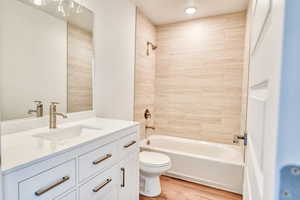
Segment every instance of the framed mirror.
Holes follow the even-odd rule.
[[[3,14],[4,18],[3,23],[3,53],[1,73],[0,73],[2,120],[11,120],[32,117],[37,117],[36,108],[40,101],[43,106],[43,115],[47,115],[50,102],[59,102],[58,111],[67,113],[93,110],[93,64],[94,60],[93,39],[93,12],[72,0],[7,0],[9,9],[5,9]]]

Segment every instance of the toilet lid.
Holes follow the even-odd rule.
[[[154,152],[150,152],[144,151],[139,154],[140,163],[144,165],[153,166],[164,166],[169,165],[170,161],[170,158],[166,155],[159,153]]]

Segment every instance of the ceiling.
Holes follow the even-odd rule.
[[[133,0],[146,16],[148,16],[153,23],[157,25],[166,24],[198,18],[203,17],[212,16],[242,11],[246,9],[248,4],[248,0]],[[183,11],[188,7],[196,7],[197,11],[194,15],[190,16]]]

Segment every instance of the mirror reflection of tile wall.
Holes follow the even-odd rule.
[[[92,33],[82,29],[75,25],[68,24],[68,90],[68,112],[77,112],[89,110],[92,110],[93,98],[92,86],[93,82],[92,78],[93,52]]]
[[[33,4],[31,0],[4,0],[4,7],[2,24],[3,28],[2,34],[3,42],[1,45],[5,50],[1,59],[0,88],[0,102],[2,110],[2,120],[11,120],[36,117],[35,113],[28,114],[28,110],[35,110],[36,106],[33,101],[42,101],[44,106],[44,115],[48,115],[50,102],[59,102],[58,109],[59,112],[75,112],[92,110],[93,51],[93,42],[92,38],[93,26],[93,12],[81,6],[80,12],[69,10],[68,16],[63,16],[58,10],[58,1],[47,1],[47,4],[38,6]],[[67,6],[73,0],[65,0]],[[79,5],[75,3],[75,7]]]

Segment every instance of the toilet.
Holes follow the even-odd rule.
[[[155,197],[160,195],[161,191],[160,179],[159,178],[161,174],[167,171],[171,168],[171,161],[169,157],[167,155],[159,153],[154,152],[142,151],[144,152],[140,152],[139,156],[140,168],[140,194],[147,197]]]

